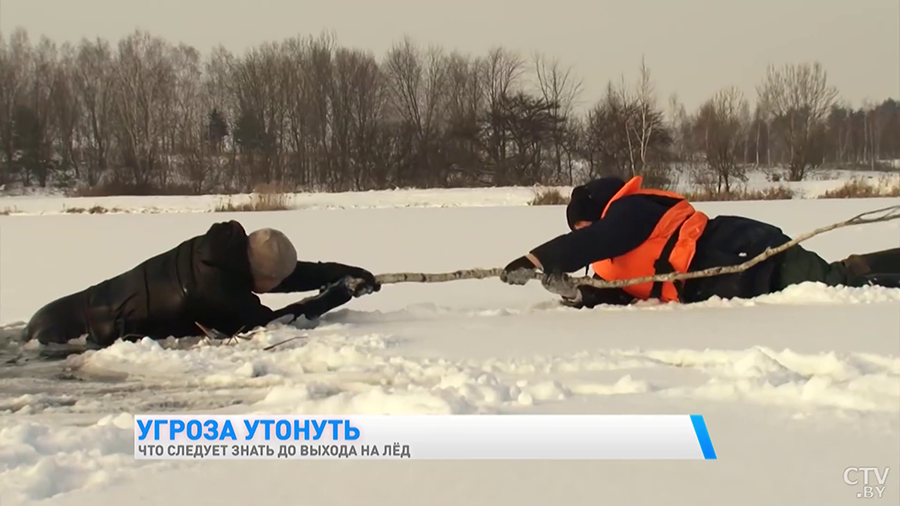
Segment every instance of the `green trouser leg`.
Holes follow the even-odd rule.
[[[830,286],[862,286],[866,283],[858,276],[852,274],[844,262],[840,261],[830,263],[821,258],[818,254],[804,249],[800,246],[794,246],[780,255],[779,270],[775,280],[775,290],[780,291],[790,286],[805,282],[818,282]]]

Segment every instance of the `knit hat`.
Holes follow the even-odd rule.
[[[253,277],[257,280],[267,280],[279,282],[285,279],[296,269],[297,255],[295,248],[285,234],[277,230],[269,228],[264,228],[253,232],[248,237],[248,256]]]
[[[610,201],[625,185],[625,181],[617,177],[603,177],[574,188],[566,211],[568,223],[570,230],[574,230],[575,224],[581,221],[594,222],[599,220],[604,210]]]

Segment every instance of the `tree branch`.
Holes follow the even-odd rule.
[[[515,281],[526,282],[532,280],[542,280],[546,288],[556,293],[570,292],[574,286],[591,286],[597,288],[616,288],[657,281],[667,282],[708,277],[745,271],[773,256],[813,237],[839,228],[890,221],[900,218],[900,205],[898,205],[859,214],[847,220],[822,227],[801,235],[778,247],[769,249],[747,261],[736,265],[715,267],[687,273],[674,273],[611,281],[600,280],[589,277],[570,277],[566,275],[548,275],[540,272],[523,270],[511,274]],[[499,277],[504,270],[500,268],[484,269],[476,268],[443,273],[395,273],[381,274],[375,277],[382,284],[413,283],[435,283],[465,280],[472,280]],[[347,283],[353,288],[362,281],[351,280]]]

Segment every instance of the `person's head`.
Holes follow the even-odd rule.
[[[579,229],[599,220],[609,202],[625,185],[625,181],[617,177],[603,177],[574,188],[566,211],[568,224],[571,231]]]
[[[297,253],[290,240],[280,231],[269,228],[265,228],[252,232],[248,237],[248,256],[254,284],[254,291],[258,293],[265,293],[271,291],[295,270],[297,261]]]

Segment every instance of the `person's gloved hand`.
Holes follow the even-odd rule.
[[[583,296],[584,295],[580,287],[575,289],[574,296],[561,296],[561,304],[570,307],[577,309],[581,309],[585,306]]]
[[[635,298],[623,290],[616,288],[602,289],[590,286],[577,286],[574,294],[562,296],[561,304],[572,308],[581,309],[585,308],[590,309],[600,305],[611,305],[622,306],[629,305],[634,302]]]
[[[505,283],[513,285],[523,285],[533,278],[533,273],[539,268],[528,254],[516,259],[507,265],[500,274],[500,280]]]
[[[364,269],[356,267],[349,267],[345,274],[345,279],[350,278],[347,283],[353,297],[358,297],[380,291],[381,285],[372,273]]]

